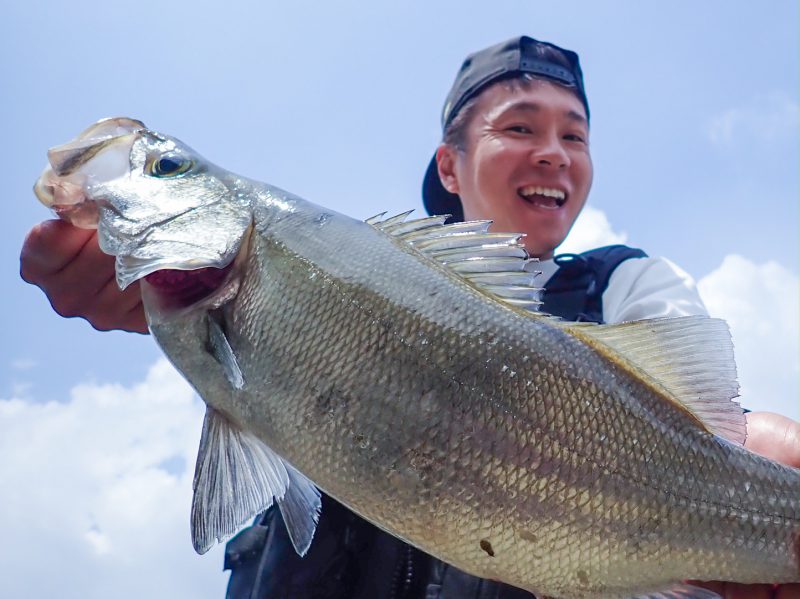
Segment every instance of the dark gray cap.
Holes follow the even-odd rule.
[[[488,86],[498,81],[527,73],[556,82],[574,89],[575,93],[583,103],[588,120],[589,110],[578,55],[574,52],[522,35],[469,55],[462,65],[446,100],[441,118],[443,132],[461,108],[472,98],[476,96]],[[425,207],[429,214],[451,214],[450,222],[463,221],[463,210],[459,196],[445,190],[439,178],[435,155],[429,164],[423,181],[422,194]],[[540,51],[543,46],[552,48],[564,55],[570,68],[542,56]]]

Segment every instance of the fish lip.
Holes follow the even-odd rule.
[[[70,141],[48,149],[48,160],[53,173],[60,178],[72,173],[99,153],[109,146],[124,142],[131,141],[143,131],[148,131],[145,125],[140,121],[124,117],[101,119],[80,133],[77,137]]]
[[[88,197],[88,189],[93,183],[92,179],[80,171],[89,162],[112,146],[121,146],[124,153],[126,143],[130,151],[141,132],[147,130],[141,121],[122,117],[99,120],[70,141],[48,149],[48,163],[33,186],[34,193],[40,202],[52,210],[61,219],[83,228],[96,228],[98,212],[96,206],[91,206],[96,200]],[[100,181],[109,181],[123,175],[124,170],[120,165],[119,169],[106,170]]]

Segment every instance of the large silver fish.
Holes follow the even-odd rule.
[[[749,582],[800,581],[800,473],[743,449],[745,431],[728,329],[721,320],[693,317],[600,326],[562,322],[537,312],[531,269],[518,235],[489,233],[487,221],[443,226],[443,218],[355,220],[212,165],[181,142],[128,118],[100,121],[70,143],[50,150],[50,165],[35,186],[38,197],[65,218],[85,227],[98,223],[101,248],[116,257],[118,283],[123,287],[140,278],[151,333],[208,405],[196,470],[192,526],[193,545],[201,552],[230,535],[276,499],[300,554],[311,544],[320,503],[315,485],[385,530],[474,575],[504,581],[544,596],[568,598],[709,597],[717,595],[679,583],[686,578]]]

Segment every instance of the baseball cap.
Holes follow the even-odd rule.
[[[542,42],[527,36],[519,36],[469,55],[463,63],[444,104],[441,119],[443,132],[463,106],[487,87],[495,82],[527,73],[565,85],[573,89],[583,104],[588,118],[589,110],[578,54],[546,42]],[[423,182],[422,191],[424,206],[429,214],[450,214],[449,222],[463,221],[463,210],[459,196],[446,190],[440,181],[435,155],[428,165]],[[565,55],[569,68],[541,54],[541,47],[549,47]]]

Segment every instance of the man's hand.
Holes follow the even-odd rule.
[[[54,310],[64,317],[82,317],[98,330],[123,330],[132,332],[147,333],[147,329],[138,282],[131,285],[122,293],[115,282],[114,258],[103,253],[98,246],[96,231],[78,228],[59,220],[49,220],[35,226],[28,234],[23,245],[20,258],[22,278],[27,282],[39,286],[46,294]]]
[[[763,412],[747,413],[747,438],[744,446],[752,451],[788,465],[800,468],[800,423],[778,414]],[[800,584],[770,585],[751,585],[717,582],[699,583],[699,585],[713,590],[726,599],[800,599]]]

